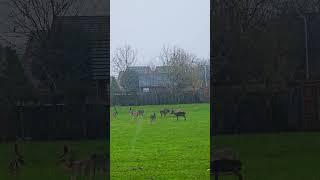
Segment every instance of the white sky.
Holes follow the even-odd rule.
[[[185,49],[201,58],[209,58],[210,54],[210,29],[209,25],[210,15],[210,0],[111,0],[110,14],[111,22],[111,54],[118,47],[128,44],[138,50],[138,60],[137,65],[149,65],[152,60],[154,64],[158,64],[155,58],[159,55],[163,45],[175,45]]]

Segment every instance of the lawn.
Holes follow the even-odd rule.
[[[204,179],[209,179],[210,141],[210,121],[209,104],[190,104],[186,105],[169,105],[145,106],[141,107],[145,110],[145,117],[134,120],[129,116],[129,107],[118,107],[119,117],[111,119],[111,179]],[[179,108],[186,111],[187,121],[182,118],[177,121],[173,116],[164,118],[160,118],[159,110],[165,107],[170,108]],[[154,112],[157,112],[157,118],[154,124],[150,124],[149,115]],[[137,110],[139,107],[132,107]]]
[[[58,156],[62,154],[63,150],[63,145],[68,144],[73,151],[76,158],[82,159],[87,158],[90,154],[94,152],[99,153],[105,153],[108,147],[106,142],[102,141],[90,141],[68,142],[63,142],[60,141],[56,142],[27,142],[19,143],[20,152],[24,157],[27,164],[21,168],[21,172],[15,177],[8,174],[8,163],[12,153],[13,144],[0,144],[0,179],[3,180],[62,180],[68,180],[69,178],[68,174],[63,170],[62,166],[57,164]],[[101,175],[100,179],[107,179]]]
[[[245,135],[223,136],[217,136],[212,139],[213,144],[222,147],[231,147],[239,153],[240,158],[244,164],[243,174],[244,176],[244,180],[300,180],[304,179],[309,180],[320,180],[320,174],[319,168],[320,160],[320,140],[319,142],[320,133],[280,133],[276,134]],[[234,180],[236,177],[224,177],[220,180]]]

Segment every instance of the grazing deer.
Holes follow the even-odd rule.
[[[118,114],[118,112],[116,108],[114,107],[113,113],[113,117],[116,118],[117,118]]]
[[[153,113],[150,117],[150,123],[152,124],[156,119],[156,113]]]
[[[138,115],[140,116],[144,116],[144,111],[145,110],[141,109],[139,110],[138,111]]]
[[[242,180],[243,178],[240,171],[241,171],[242,165],[241,161],[239,160],[237,155],[230,149],[221,149],[216,151],[215,151],[213,155],[213,161],[211,161],[211,175],[215,175],[215,180],[218,180],[219,176],[222,175],[233,175],[237,176],[239,180]]]
[[[178,118],[179,116],[184,117],[185,121],[186,119],[186,113],[184,111],[180,110],[173,110],[172,108],[171,114],[174,114],[176,117],[178,121]]]
[[[19,153],[18,146],[17,144],[14,144],[14,157],[10,160],[8,168],[10,173],[11,173],[15,175],[16,175],[20,169],[22,165],[25,165],[25,161],[22,155]]]
[[[139,116],[139,112],[137,111],[133,111],[131,107],[130,108],[129,112],[132,118],[133,117],[135,119]]]
[[[66,146],[64,146],[64,151],[63,155],[59,157],[59,161],[62,162],[64,170],[70,174],[70,180],[77,180],[79,177],[81,180],[81,177],[87,177],[88,180],[93,179],[94,175],[94,170],[95,170],[94,166],[94,162],[91,158],[82,160],[74,160],[71,155],[70,152],[69,148]]]
[[[170,111],[169,109],[162,109],[164,110],[160,110],[161,117],[166,117],[167,114],[171,112]]]

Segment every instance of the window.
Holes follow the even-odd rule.
[[[150,89],[148,88],[143,88],[143,92],[146,93],[150,91]]]

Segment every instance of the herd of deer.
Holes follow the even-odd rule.
[[[175,109],[174,111],[173,107],[170,111],[170,109],[164,109],[160,110],[160,113],[161,117],[165,117],[169,114],[175,115],[178,121],[179,117],[183,117],[186,121],[186,112],[180,109]],[[133,110],[134,109],[130,107],[129,112],[129,116],[130,114],[131,118],[136,119],[139,117],[143,117],[145,113],[145,111],[143,109]],[[156,119],[156,112],[153,112],[150,116],[150,123],[153,123]],[[115,119],[118,115],[118,112],[116,108],[114,106],[112,114]]]
[[[185,121],[186,119],[186,112],[183,111],[179,109],[174,109],[172,108],[171,110],[167,109],[164,109],[160,110],[160,113],[161,117],[166,117],[168,113],[169,114],[172,114],[176,116],[177,120],[178,120],[179,117],[183,117]],[[129,113],[132,118],[136,119],[140,116],[144,116],[144,110],[142,109],[138,109],[140,110],[134,111],[130,106]],[[151,124],[157,119],[156,112],[153,112],[150,116],[150,122]]]
[[[97,174],[102,173],[104,173],[104,178],[108,176],[105,176],[108,172],[108,158],[106,154],[100,154],[94,153],[89,156],[89,158],[85,159],[75,160],[73,156],[73,154],[69,147],[65,145],[64,148],[63,153],[58,159],[58,165],[62,165],[61,166],[65,171],[65,172],[69,174],[70,180],[76,180],[80,178],[81,179],[85,178],[86,179],[91,180],[95,179]],[[9,162],[8,168],[9,172],[13,175],[17,175],[20,169],[21,171],[22,166],[26,164],[26,163],[23,156],[19,153],[17,144],[15,144],[14,147],[14,155],[10,161]]]

